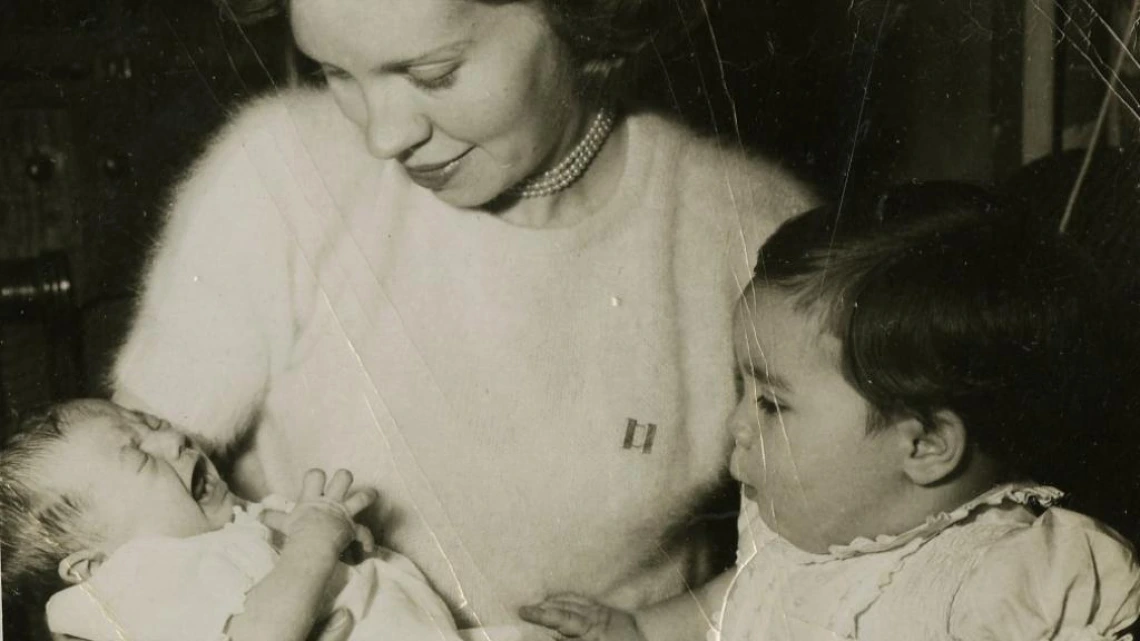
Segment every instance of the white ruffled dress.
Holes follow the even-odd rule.
[[[930,517],[924,524],[901,535],[857,540],[849,545],[832,548],[827,554],[812,554],[795,547],[765,526],[755,502],[744,500],[741,515],[737,573],[709,639],[713,641],[809,641],[847,639],[870,641],[978,640],[1009,641],[1100,641],[1129,639],[1124,632],[1140,617],[1140,569],[1135,550],[1111,529],[1083,515],[1052,506],[1063,494],[1052,487],[1010,483],[993,489],[955,510]]]

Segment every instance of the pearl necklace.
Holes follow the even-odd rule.
[[[509,189],[508,193],[520,198],[531,198],[549,196],[566,189],[583,175],[607,139],[615,123],[615,114],[611,108],[603,107],[598,112],[580,142],[554,167],[541,173],[525,179]]]

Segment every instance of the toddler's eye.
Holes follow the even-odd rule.
[[[757,404],[764,413],[770,415],[777,415],[783,412],[785,409],[776,399],[763,396],[757,398]]]

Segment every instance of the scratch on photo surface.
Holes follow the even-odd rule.
[[[126,632],[119,623],[108,608],[105,603],[91,587],[87,582],[79,584],[84,593],[98,606],[105,619],[115,628],[115,635],[119,641],[135,641],[127,636]]]
[[[883,35],[891,2],[884,2],[883,9],[876,31],[874,46],[863,81],[858,113],[852,133],[852,138],[835,213],[836,218],[832,230],[832,235],[829,241],[829,248],[833,244],[846,198],[857,148],[859,143],[862,128],[870,89],[870,84],[873,73],[875,60],[882,42]],[[825,261],[821,281],[826,279],[828,265]]]
[[[205,88],[210,97],[220,110],[225,111],[226,107],[210,86],[209,78],[202,71],[198,65],[191,51],[171,22],[168,15],[159,7],[158,12],[162,17],[164,23],[172,36],[178,44],[180,48],[187,57],[196,74],[200,77]]]
[[[1102,69],[1103,61],[1093,58],[1089,51],[1079,47],[1073,47],[1083,59],[1089,63],[1089,68],[1098,78],[1104,82],[1109,96],[1117,98],[1121,106],[1127,110],[1135,118],[1140,122],[1140,106],[1137,99],[1128,88],[1119,83],[1119,73],[1122,69],[1125,60],[1130,59],[1136,65],[1136,58],[1129,53],[1127,47],[1120,47],[1116,62],[1106,71]],[[1058,31],[1064,27],[1042,9],[1039,0],[1034,0],[1033,7]],[[1132,16],[1129,21],[1128,34],[1134,30],[1136,19],[1136,2],[1134,2]],[[1127,38],[1118,38],[1111,26],[1106,26],[1107,30],[1114,35],[1114,39],[1118,42],[1127,42]],[[1091,43],[1086,34],[1086,39],[1089,43],[1091,48]],[[1121,90],[1127,93],[1122,95]]]
[[[230,4],[226,2],[216,3],[223,6],[230,21],[237,26],[238,32],[248,47],[254,58],[264,73],[268,81],[275,91],[279,88],[272,74],[245,31],[244,27],[238,19]],[[228,49],[225,45],[224,38],[221,38],[222,45],[237,78],[241,81],[241,76],[237,69],[234,61]]]
[[[1100,105],[1089,143],[1076,179],[1068,197],[1058,230],[1062,234],[1066,232],[1075,205],[1095,152],[1100,142],[1100,135],[1113,97],[1117,97],[1125,108],[1129,109],[1137,119],[1136,109],[1126,103],[1124,97],[1117,93],[1116,89],[1126,58],[1140,70],[1136,57],[1130,53],[1128,44],[1133,38],[1140,16],[1140,0],[1133,0],[1123,37],[1116,37],[1115,31],[1094,11],[1102,23],[1113,36],[1118,46],[1118,51],[1112,66],[1105,93]],[[1129,91],[1129,97],[1135,102],[1135,97]]]

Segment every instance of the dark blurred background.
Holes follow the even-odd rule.
[[[1098,148],[1074,212],[1071,234],[1094,250],[1127,319],[1140,306],[1138,230],[1140,226],[1140,71],[1136,36],[1124,37],[1133,0],[1000,0],[988,2],[953,0],[707,0],[709,21],[651,63],[642,96],[700,127],[777,156],[833,199],[869,186],[910,179],[960,179],[999,186],[1035,205],[1046,225],[1058,222],[1094,134]],[[170,188],[235,106],[257,94],[303,80],[311,66],[295,52],[282,14],[242,24],[209,0],[3,0],[0,10],[0,408],[6,413],[74,394],[103,394],[107,365],[127,326],[140,270],[158,232]],[[1121,344],[1136,345],[1140,323],[1121,322]],[[1122,42],[1131,48],[1117,81],[1108,85]],[[1122,448],[1132,460],[1140,448],[1135,439]],[[1140,480],[1140,468],[1130,459],[1123,464]],[[1138,481],[1120,491],[1140,495]]]

